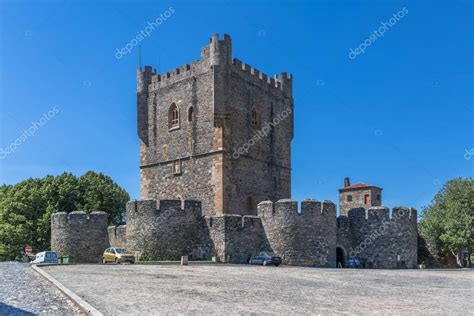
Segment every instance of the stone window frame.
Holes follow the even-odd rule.
[[[181,160],[174,160],[172,163],[172,171],[173,175],[181,175],[182,173],[182,164]]]
[[[364,194],[363,199],[364,206],[365,205],[370,205],[371,203],[371,199],[370,194]]]
[[[246,209],[249,210],[254,210],[254,201],[252,197],[250,196],[248,196],[246,200]]]
[[[353,200],[353,199],[352,195],[347,195],[347,202],[352,202]]]
[[[190,106],[187,111],[187,116],[188,122],[195,122],[196,120],[196,114],[197,116],[194,106]]]
[[[180,128],[180,112],[178,106],[173,102],[170,106],[168,113],[168,123],[169,131],[175,130]]]
[[[261,124],[260,123],[261,115],[258,106],[256,106],[256,105],[252,107],[251,114],[251,125],[255,128],[259,128]]]

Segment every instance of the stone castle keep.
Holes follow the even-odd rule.
[[[270,77],[237,59],[232,59],[232,44],[230,36],[226,35],[221,39],[215,34],[201,50],[201,59],[160,75],[148,65],[137,71],[137,102],[138,134],[140,142],[140,166],[141,200],[127,202],[126,210],[126,225],[107,227],[106,213],[94,212],[89,217],[79,212],[54,214],[52,218],[52,249],[63,255],[75,255],[78,261],[98,262],[104,249],[111,245],[134,251],[142,258],[172,260],[188,255],[193,259],[209,259],[214,256],[221,262],[245,263],[250,256],[264,250],[280,253],[285,264],[323,267],[343,266],[349,258],[358,258],[365,267],[383,268],[414,267],[417,262],[417,221],[416,210],[402,207],[395,207],[390,214],[389,209],[382,206],[381,188],[360,183],[354,185],[346,178],[340,193],[340,217],[336,213],[336,205],[330,201],[305,200],[299,204],[291,199],[291,141],[293,137],[293,115],[292,76],[285,73]]]

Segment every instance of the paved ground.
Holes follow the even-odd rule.
[[[60,292],[47,281],[31,269],[29,264],[13,262],[0,262],[0,315],[33,315],[37,314],[46,315],[69,315],[79,313],[79,310]]]
[[[146,265],[91,265],[51,266],[44,269],[92,305],[107,315],[123,314],[194,313],[206,314],[239,313],[286,313],[297,314],[301,313],[342,314],[410,314],[414,315],[427,314],[465,314],[474,313],[474,270],[373,270],[323,269],[292,267],[269,267],[238,265],[201,265],[183,267],[172,265],[166,266]]]

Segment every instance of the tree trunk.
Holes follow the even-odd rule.
[[[464,257],[463,256],[464,252],[461,250],[460,250],[456,252],[455,253],[452,249],[451,251],[452,253],[456,258],[456,262],[458,266],[462,268],[463,266],[463,261]]]

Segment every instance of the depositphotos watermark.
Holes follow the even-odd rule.
[[[148,22],[144,30],[140,30],[135,38],[131,39],[125,46],[121,48],[117,48],[115,55],[115,59],[121,59],[125,55],[131,52],[135,46],[136,46],[147,37],[149,37],[154,30],[162,24],[170,17],[175,13],[174,8],[170,6],[167,10],[160,14],[156,19],[151,22]]]
[[[254,133],[253,137],[247,142],[237,149],[234,149],[232,156],[234,159],[238,159],[242,155],[248,153],[249,149],[257,143],[261,141],[262,138],[267,136],[270,131],[272,127],[274,127],[278,125],[292,113],[291,107],[289,107],[280,113],[270,122],[265,122],[264,126],[261,129]]]
[[[350,59],[355,59],[359,55],[365,53],[365,50],[381,37],[384,37],[384,33],[396,24],[401,19],[408,13],[408,9],[404,6],[401,10],[394,14],[392,18],[390,18],[388,22],[381,22],[381,26],[376,30],[371,33],[367,39],[366,39],[355,49],[351,48],[348,55]]]
[[[466,160],[470,160],[474,155],[474,148],[469,149],[471,150],[466,149],[465,152],[464,157]]]
[[[0,159],[4,159],[9,155],[15,152],[19,146],[23,144],[29,138],[34,136],[38,129],[43,126],[53,118],[60,112],[56,107],[52,107],[54,108],[42,115],[42,116],[37,122],[32,122],[30,127],[28,129],[24,130],[22,134],[13,142],[8,146],[4,148],[0,148]]]

